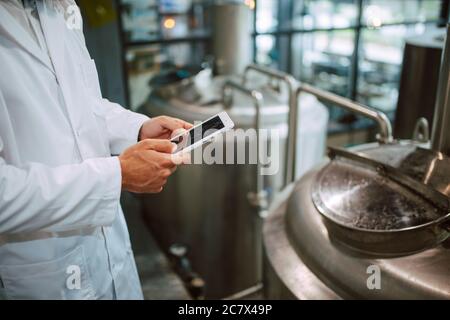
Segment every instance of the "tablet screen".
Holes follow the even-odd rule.
[[[211,135],[220,130],[224,128],[225,126],[220,117],[217,116],[205,122],[200,125],[195,127],[190,130],[184,135],[172,139],[172,142],[178,145],[176,152],[178,152],[189,146],[195,144],[203,139],[207,139]]]

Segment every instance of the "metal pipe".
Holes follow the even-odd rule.
[[[447,155],[450,155],[450,81],[450,24],[447,24],[447,30],[446,41],[444,47],[438,89],[435,111],[432,138],[432,149],[436,151],[441,152]]]
[[[313,95],[320,99],[333,103],[347,110],[373,120],[377,123],[380,132],[377,136],[377,140],[381,143],[388,143],[393,141],[392,132],[392,126],[388,117],[382,112],[373,109],[364,105],[355,102],[351,100],[337,95],[333,93],[322,90],[309,85],[301,83],[297,89],[294,96],[294,103],[292,108],[292,114],[298,115],[298,100],[301,93],[305,92]],[[289,144],[289,154],[291,158],[287,162],[291,164],[291,175],[286,178],[286,185],[287,185],[295,180],[295,176],[296,168],[295,159],[297,152],[297,123],[296,118],[290,118],[290,123],[295,122],[294,128],[295,137],[291,138],[292,144]],[[290,129],[289,134],[290,136],[292,134]]]
[[[392,131],[392,127],[389,118],[382,112],[369,107],[346,98],[337,95],[311,86],[306,84],[301,84],[297,91],[296,97],[298,98],[301,93],[304,92],[311,94],[322,100],[325,100],[349,111],[360,115],[373,120],[376,122],[379,128],[379,134],[376,139],[381,143],[388,143],[393,141]]]
[[[295,166],[294,164],[295,160],[297,140],[298,124],[297,117],[298,119],[298,113],[296,91],[295,91],[298,83],[292,76],[286,73],[257,65],[251,63],[245,70],[243,77],[243,82],[245,86],[248,80],[248,74],[252,71],[268,76],[268,77],[280,80],[286,83],[289,94],[289,98],[288,102],[289,106],[289,114],[288,116],[289,128],[286,151],[285,154],[285,183],[288,184],[288,182],[293,181],[295,177],[295,171],[294,173]]]
[[[257,174],[256,181],[256,192],[250,192],[248,195],[249,200],[254,206],[258,208],[258,214],[260,217],[264,217],[268,207],[267,198],[267,193],[264,189],[264,178],[261,172],[261,166],[259,158],[260,137],[259,130],[261,127],[261,109],[263,102],[263,95],[258,91],[249,89],[242,85],[232,80],[227,80],[222,89],[222,98],[226,109],[230,109],[232,105],[231,101],[227,99],[227,91],[231,89],[238,91],[248,96],[253,100],[256,112],[255,121],[257,152],[257,159],[256,170]]]
[[[417,121],[413,134],[413,140],[414,140],[421,143],[427,143],[430,141],[429,136],[429,123],[427,119],[423,117]]]

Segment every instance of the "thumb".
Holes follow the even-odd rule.
[[[187,130],[183,128],[179,128],[179,129],[174,130],[171,135],[171,137],[172,139],[179,136],[184,135],[187,131]]]
[[[176,150],[177,146],[173,143],[168,140],[156,139],[146,139],[148,140],[144,140],[140,143],[145,149],[157,151],[163,153],[171,154]]]

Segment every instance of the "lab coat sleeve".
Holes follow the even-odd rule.
[[[20,168],[7,164],[4,159],[0,157],[0,234],[17,233],[39,231],[49,231],[56,232],[74,230],[88,227],[107,226],[112,224],[118,211],[121,188],[121,176],[120,163],[117,157],[90,159],[85,161],[80,164],[51,167],[36,163]]]
[[[145,121],[149,119],[148,117],[142,114],[136,113],[126,109],[119,105],[111,102],[106,99],[101,99],[99,107],[103,109],[103,113],[107,127],[107,132],[111,153],[114,155],[119,155],[127,148],[137,143],[140,129]]]

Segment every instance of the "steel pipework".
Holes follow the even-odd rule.
[[[298,83],[293,76],[286,73],[274,70],[254,64],[252,64],[246,67],[243,77],[244,87],[247,83],[248,79],[248,75],[251,71],[265,75],[270,78],[277,79],[285,83],[287,86],[289,94],[288,102],[289,106],[289,111],[288,120],[289,128],[285,158],[285,183],[287,184],[295,178],[295,174],[292,170],[295,168],[290,164],[293,164],[295,160],[295,147],[297,139],[296,135],[298,131],[298,110],[297,105],[296,90]]]
[[[226,110],[232,108],[232,102],[227,100],[227,91],[232,90],[238,91],[250,97],[253,101],[256,110],[255,123],[257,150],[257,156],[259,154],[260,141],[259,130],[261,127],[261,107],[263,103],[263,95],[258,91],[249,89],[242,85],[229,79],[224,85],[222,91],[222,99]],[[251,192],[248,194],[248,198],[252,205],[258,208],[258,213],[260,217],[264,218],[268,207],[267,198],[267,193],[264,189],[264,178],[261,172],[261,165],[259,159],[257,157],[256,172],[256,192]]]

